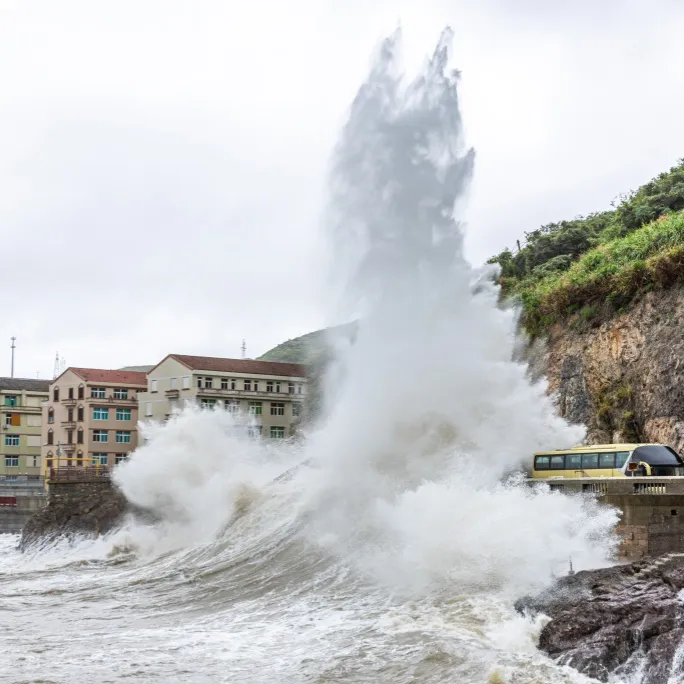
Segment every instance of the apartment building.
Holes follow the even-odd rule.
[[[15,378],[0,378],[0,480],[37,479],[41,474],[41,405],[48,397],[49,381]]]
[[[104,465],[114,466],[129,455],[137,447],[138,393],[146,389],[145,373],[130,371],[76,368],[70,367],[50,383],[48,400],[43,404],[42,451],[44,470],[54,467]]]
[[[292,436],[298,423],[306,390],[305,366],[299,364],[241,359],[221,358],[170,354],[147,373],[147,390],[139,395],[141,419],[164,421],[178,407],[195,402],[204,407],[221,407],[233,413],[251,417],[253,424],[250,429],[262,437],[278,439]]]

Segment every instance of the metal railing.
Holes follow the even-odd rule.
[[[684,477],[678,476],[641,476],[639,477],[590,478],[531,478],[526,481],[530,486],[548,485],[552,490],[569,494],[579,493],[592,494],[600,496],[621,495],[684,495]]]
[[[65,467],[51,468],[49,471],[49,483],[70,482],[76,481],[83,482],[94,482],[109,481],[111,472],[108,466],[90,466],[86,467]]]

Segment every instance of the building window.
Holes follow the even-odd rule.
[[[240,401],[234,400],[225,400],[224,403],[225,408],[229,413],[235,414],[239,412],[240,408]]]
[[[221,389],[224,390],[228,390],[229,388],[229,382],[228,378],[221,378]]]
[[[280,393],[281,391],[281,383],[279,382],[275,382],[275,391],[276,393]]]
[[[114,399],[126,400],[129,398],[128,395],[128,389],[119,388],[115,388],[114,391]]]
[[[145,415],[148,416],[148,417],[153,415],[152,407],[152,403],[147,401],[145,409],[146,407]]]
[[[285,428],[282,426],[270,426],[270,437],[275,439],[276,438],[285,438]]]
[[[189,389],[190,387],[190,376],[183,376],[182,381],[182,388],[185,389]]]
[[[21,415],[17,413],[8,413],[5,417],[5,425],[13,427],[19,427],[21,424]]]
[[[284,416],[285,412],[285,407],[284,403],[278,403],[272,402],[270,406],[270,414],[274,416]]]
[[[252,438],[256,438],[261,436],[262,432],[262,425],[254,425],[252,426],[248,426],[247,431],[248,436]]]
[[[59,388],[57,387],[55,387],[53,391],[53,398],[54,402],[59,402]]]
[[[52,430],[49,430],[47,434],[47,444],[49,445],[53,445],[54,441],[54,434]]]
[[[213,389],[213,377],[207,377],[197,376],[197,388]]]
[[[201,398],[200,400],[200,404],[202,408],[211,408],[215,406],[216,404],[216,399]]]
[[[47,469],[51,469],[53,465],[53,460],[50,458],[49,457],[46,461],[46,465]]]
[[[82,406],[77,408],[77,418],[78,422],[83,422],[84,420],[84,409]]]
[[[74,392],[73,387],[69,387],[68,390],[68,398],[71,400],[73,400],[74,396]]]
[[[79,400],[83,400],[84,398],[84,386],[82,385],[78,387],[78,398]]]
[[[19,446],[19,435],[5,435],[5,441],[4,439],[5,446],[11,447],[15,447]]]
[[[267,381],[266,384],[266,392],[273,392],[274,388],[274,385],[273,381]]]
[[[116,454],[115,458],[115,462],[117,465],[128,460],[128,454]]]
[[[293,416],[300,416],[302,407],[302,404],[296,402],[292,404],[292,412]]]
[[[17,456],[6,456],[5,459],[5,467],[19,467],[19,457]]]
[[[83,444],[84,437],[84,433],[83,429],[79,428],[77,432],[77,444]]]
[[[93,410],[93,420],[103,421],[109,419],[109,408],[94,407]]]
[[[73,422],[74,420],[74,415],[73,408],[69,408],[68,410],[67,421],[69,422]]]
[[[106,399],[106,389],[101,387],[92,387],[91,390],[91,398],[96,399]]]
[[[259,384],[257,380],[253,380],[253,391],[257,392],[258,390],[259,392]]]
[[[92,465],[102,465],[106,466],[108,463],[108,453],[92,453]]]
[[[117,408],[116,411],[116,421],[131,421],[131,409],[127,409]]]
[[[40,463],[40,457],[38,456],[32,456],[32,465],[31,467],[35,468],[39,467]]]
[[[231,378],[230,381],[230,389],[232,390],[236,390],[237,388],[237,381],[235,378]]]
[[[48,421],[46,421],[50,424],[53,424],[54,422],[54,411],[51,407],[48,411]]]
[[[177,389],[178,389],[178,378],[172,377],[170,380],[170,389],[174,390]]]
[[[77,459],[76,463],[77,467],[83,467],[83,458],[77,458]]]
[[[288,385],[288,393],[290,394],[294,394],[295,392],[295,386],[293,382],[289,382]]]
[[[73,430],[68,430],[67,433],[67,444],[73,444]]]
[[[116,443],[131,443],[131,431],[116,431]]]
[[[4,405],[8,407],[17,407],[18,397],[14,395],[6,395],[5,398]]]
[[[249,404],[249,415],[262,415],[262,402],[250,401]]]
[[[93,442],[108,443],[108,430],[93,430]]]
[[[251,391],[252,389],[252,383],[250,379],[245,379],[243,385],[245,391]]]

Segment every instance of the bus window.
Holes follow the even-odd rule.
[[[629,457],[629,452],[618,452],[616,455],[616,463],[615,468],[619,469],[622,468]]]
[[[566,454],[566,469],[575,470],[582,470],[582,454]]]
[[[598,466],[598,453],[592,454],[582,454],[582,469],[586,470],[587,469],[596,469]]]
[[[556,456],[551,456],[550,461],[550,470],[560,470],[564,469],[564,455],[558,455]]]
[[[536,456],[535,459],[535,470],[548,470],[549,468],[550,456]]]
[[[599,463],[598,467],[602,469],[613,469],[615,466],[615,453],[600,453],[599,456]]]

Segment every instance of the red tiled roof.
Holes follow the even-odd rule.
[[[224,372],[291,377],[306,377],[306,366],[302,364],[244,359],[236,359],[170,354],[167,358],[171,357],[182,363],[192,370]]]
[[[68,369],[78,375],[88,382],[141,386],[147,387],[146,373],[142,372],[115,370],[78,368],[71,367]]]

